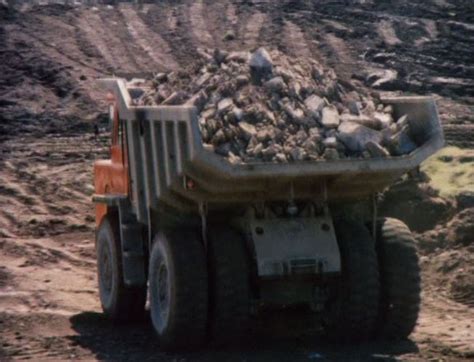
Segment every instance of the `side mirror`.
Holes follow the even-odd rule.
[[[113,130],[114,116],[115,108],[114,106],[115,98],[112,93],[108,93],[106,97],[107,102],[109,106],[109,120],[108,129],[111,133]]]

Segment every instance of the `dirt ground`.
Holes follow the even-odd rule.
[[[403,182],[392,189],[392,197],[405,207],[387,207],[387,214],[401,214],[417,233],[423,273],[422,309],[418,325],[410,340],[394,343],[377,342],[355,346],[326,344],[319,330],[310,330],[297,311],[289,311],[287,317],[275,316],[259,320],[249,338],[228,351],[208,348],[196,353],[174,355],[160,352],[148,321],[122,326],[113,325],[100,314],[95,269],[92,169],[93,160],[107,156],[106,109],[96,79],[111,75],[144,74],[187,66],[199,58],[199,48],[250,49],[260,46],[274,47],[300,57],[313,57],[335,69],[342,79],[359,80],[361,87],[371,87],[373,76],[391,70],[396,77],[380,84],[378,91],[395,93],[433,95],[437,101],[448,144],[470,153],[474,147],[474,5],[471,0],[383,1],[360,0],[356,1],[168,1],[135,7],[129,4],[67,7],[62,5],[35,6],[23,5],[17,10],[0,6],[0,360],[20,359],[203,360],[360,360],[468,360],[474,358],[474,258],[473,197],[468,194],[441,196],[420,180]],[[416,222],[414,209],[437,210]],[[235,40],[225,41],[222,36],[230,29],[236,33]],[[94,133],[94,123],[99,125],[100,133]]]

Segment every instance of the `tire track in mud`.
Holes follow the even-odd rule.
[[[167,20],[167,25],[169,29],[171,32],[175,31],[178,27],[178,19],[175,8],[169,8],[167,12],[166,18]]]
[[[233,3],[231,3],[231,2],[227,4],[226,13],[226,17],[231,26],[235,27],[238,25],[239,19],[238,15],[237,14],[237,10]]]
[[[296,57],[308,58],[312,57],[308,43],[306,41],[305,36],[301,28],[294,23],[288,20],[286,20],[284,24],[284,29],[283,31],[285,35],[284,39],[288,52]]]
[[[146,25],[157,33],[166,41],[170,48],[174,58],[181,67],[187,67],[199,58],[197,50],[197,45],[194,40],[193,35],[189,30],[189,26],[186,11],[187,4],[180,2],[175,5],[170,5],[164,2],[159,6],[149,6],[148,11],[137,13]]]
[[[0,224],[5,227],[9,234],[26,236],[30,235],[37,236],[62,233],[69,231],[86,231],[90,229],[91,215],[87,216],[91,210],[90,205],[90,197],[92,193],[92,174],[91,165],[93,156],[87,158],[87,146],[96,143],[92,138],[73,137],[44,139],[39,142],[27,138],[7,141],[2,145],[2,149],[10,149],[9,154],[2,165],[4,183],[0,190],[0,200],[6,205],[0,214]],[[95,154],[100,156],[103,151],[96,149]],[[79,175],[72,178],[71,175]]]
[[[99,22],[97,26],[115,35],[112,37],[107,37],[107,42],[110,42],[109,49],[114,49],[114,51],[117,55],[117,59],[124,59],[121,63],[121,67],[115,70],[120,73],[136,73],[149,71],[148,65],[154,62],[140,47],[136,45],[134,40],[127,30],[127,25],[120,12],[116,6],[112,9],[108,10],[105,12],[98,12]]]
[[[235,29],[227,17],[227,4],[224,2],[217,2],[210,0],[203,0],[202,7],[196,15],[197,17],[201,16],[205,23],[208,32],[212,38],[212,47],[215,48],[230,50],[234,48],[233,46],[236,42],[236,39],[230,40],[225,40],[224,38],[226,33]],[[193,4],[189,9],[192,17],[193,9]],[[196,19],[198,24],[199,20]]]
[[[328,59],[327,64],[334,68],[339,77],[347,79],[351,79],[356,61],[352,56],[350,51],[347,46],[346,42],[332,33],[326,33],[322,35],[324,40],[323,45],[323,49],[325,49],[328,55],[327,58]],[[364,69],[363,67],[358,69]]]
[[[209,25],[204,16],[205,6],[203,0],[196,0],[191,3],[191,5],[186,8],[186,18],[189,19],[188,26],[194,37],[195,43],[208,48],[212,48],[216,46],[216,41],[208,30],[209,29]]]
[[[376,28],[378,33],[383,40],[386,46],[391,47],[401,44],[402,42],[398,37],[394,27],[393,26],[391,21],[389,20],[382,20],[376,24]]]
[[[261,11],[266,15],[265,19],[266,23],[262,23],[258,36],[255,40],[258,46],[262,46],[273,47],[283,51],[285,51],[284,33],[284,27],[285,13],[283,9],[276,4],[271,2],[258,3],[257,11]]]
[[[242,23],[243,25],[239,32],[243,38],[243,42],[245,46],[249,49],[255,48],[259,45],[258,40],[260,37],[261,30],[265,23],[267,23],[268,19],[267,15],[259,11],[257,11],[252,14],[246,14],[248,20]]]
[[[80,30],[80,37],[84,39],[95,48],[107,65],[107,68],[112,71],[114,70],[127,68],[127,66],[120,54],[117,54],[116,49],[117,48],[112,45],[117,43],[117,39],[113,39],[114,35],[106,29],[104,29],[102,21],[99,16],[99,15],[94,12],[88,11],[84,11],[83,15],[75,17],[77,25]]]
[[[156,33],[146,25],[144,23],[138,15],[134,7],[128,6],[120,6],[120,11],[127,24],[127,28],[134,40],[149,56],[153,61],[157,71],[161,71],[177,69],[178,65],[172,54],[171,50],[167,42],[161,37],[159,33]]]
[[[66,64],[73,68],[78,65],[82,67],[87,68],[95,73],[101,74],[102,70],[94,65],[92,65],[71,55],[72,54],[82,54],[79,47],[75,41],[72,42],[69,40],[74,39],[74,33],[70,34],[66,34],[58,39],[55,29],[43,23],[41,19],[33,16],[25,19],[25,22],[20,24],[21,28],[16,35],[26,41],[32,43],[32,47],[37,48],[43,48],[43,53],[46,58],[55,58],[60,60],[62,64]]]

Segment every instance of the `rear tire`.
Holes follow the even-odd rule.
[[[381,287],[381,297],[379,317],[379,329],[382,335],[390,339],[405,339],[410,335],[416,324],[420,307],[420,295],[421,291],[420,272],[416,250],[415,241],[408,227],[402,222],[396,219],[385,218],[378,221],[377,248],[380,269]]]
[[[229,343],[237,340],[245,334],[249,323],[250,303],[250,293],[248,263],[243,237],[233,229],[211,225],[209,229],[208,244],[210,293],[210,333],[214,343],[220,344]]]
[[[354,340],[365,340],[372,336],[376,324],[379,299],[379,277],[377,257],[374,242],[368,230],[361,224],[350,221],[340,221],[335,223],[335,229],[341,257],[341,277],[338,284],[330,289],[330,296],[327,303],[327,312],[323,318],[323,322],[328,336],[332,339],[349,341]]]
[[[118,222],[118,215],[114,214],[108,214],[101,223],[96,234],[96,246],[99,292],[100,300],[104,313],[110,318],[115,321],[129,321],[142,319],[144,315],[144,310],[146,301],[147,291],[146,287],[126,287],[124,283],[122,265],[120,234]]]
[[[161,347],[165,350],[193,349],[202,345],[205,341],[208,316],[208,287],[206,261],[204,249],[195,233],[191,231],[171,231],[166,233],[158,233],[155,238],[150,258],[149,271],[150,311],[152,323],[158,338]]]

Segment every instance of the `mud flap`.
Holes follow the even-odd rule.
[[[122,253],[122,263],[124,282],[127,287],[142,286],[146,285],[145,256],[144,249],[143,230],[142,226],[131,211],[131,206],[128,199],[123,199],[118,202],[118,206],[120,219],[120,230]]]

